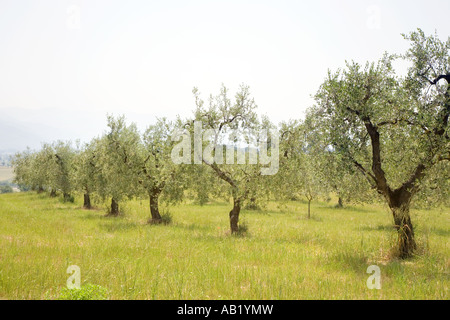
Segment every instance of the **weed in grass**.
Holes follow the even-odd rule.
[[[87,284],[82,286],[79,289],[75,288],[71,289],[67,288],[62,288],[59,293],[54,299],[57,300],[108,300],[108,290],[98,285]],[[52,299],[51,295],[46,297],[49,299]]]

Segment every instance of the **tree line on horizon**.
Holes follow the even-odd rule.
[[[385,54],[378,62],[362,64],[347,61],[345,69],[329,72],[315,96],[316,103],[308,109],[303,120],[290,120],[275,126],[267,117],[259,116],[248,86],[242,85],[233,98],[225,86],[215,95],[203,101],[197,88],[193,90],[196,106],[192,118],[171,120],[161,118],[143,132],[138,131],[135,124],[127,124],[125,117],[107,116],[108,131],[83,145],[60,141],[43,144],[39,151],[28,150],[16,154],[12,160],[18,185],[40,192],[48,192],[53,198],[60,192],[65,201],[73,201],[74,194],[83,193],[85,209],[91,209],[91,195],[110,200],[109,216],[119,216],[119,204],[131,198],[145,198],[149,200],[150,223],[157,224],[165,221],[159,207],[161,201],[176,203],[188,198],[203,204],[214,198],[221,197],[232,200],[232,208],[229,213],[231,234],[239,233],[239,216],[242,208],[257,208],[266,200],[306,199],[310,218],[310,201],[333,194],[338,198],[337,207],[347,202],[384,202],[390,208],[398,235],[398,255],[403,258],[411,257],[416,248],[413,224],[411,220],[410,209],[413,204],[426,207],[449,204],[450,150],[449,128],[450,106],[450,37],[444,42],[435,35],[427,36],[419,29],[403,37],[411,43],[409,49],[402,55]],[[213,134],[208,138],[218,147],[212,155],[227,148],[230,135],[233,131],[232,142],[242,141],[247,143],[253,138],[245,135],[246,129],[272,129],[278,133],[279,145],[274,145],[269,137],[264,138],[270,153],[279,152],[279,169],[275,175],[261,175],[262,164],[217,163],[203,158],[200,164],[175,164],[170,156],[178,142],[172,139],[175,131],[182,127],[187,133],[194,133],[194,121],[202,121],[202,131],[210,129]],[[392,63],[398,59],[409,61],[409,68],[406,76],[396,74]],[[197,155],[193,153],[182,155],[193,158]],[[237,138],[235,132],[243,133]]]

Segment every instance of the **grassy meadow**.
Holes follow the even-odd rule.
[[[449,249],[450,225],[448,209],[414,210],[412,215],[419,247],[417,256],[404,262],[389,257],[396,238],[389,211],[381,205],[350,206],[343,209],[336,209],[333,202],[313,203],[311,220],[306,219],[307,204],[302,202],[270,203],[261,211],[242,210],[241,221],[248,226],[248,234],[230,237],[228,213],[231,204],[218,202],[202,206],[186,203],[170,208],[172,223],[168,225],[150,225],[146,223],[149,216],[148,201],[133,200],[122,205],[124,215],[117,218],[105,217],[105,205],[98,205],[99,209],[90,211],[82,209],[81,196],[73,203],[64,203],[60,200],[35,193],[0,194],[0,299],[54,299],[66,285],[68,265],[78,265],[81,270],[81,283],[99,285],[107,289],[109,299],[370,299],[448,299],[450,253]],[[382,289],[370,290],[366,286],[368,265],[380,266]]]

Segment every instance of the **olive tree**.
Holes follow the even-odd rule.
[[[124,117],[114,118],[112,115],[107,117],[109,130],[106,134],[96,141],[95,146],[96,159],[95,164],[100,170],[96,175],[96,190],[102,198],[111,197],[110,216],[118,216],[120,212],[119,209],[119,203],[138,194],[138,168],[132,164],[137,163],[138,151],[137,147],[140,142],[140,137],[135,123],[127,126]]]
[[[321,154],[317,153],[317,149],[310,146],[314,145],[309,143],[309,135],[312,133],[303,121],[290,121],[281,124],[280,133],[280,171],[276,176],[272,177],[272,186],[278,198],[296,199],[300,196],[305,198],[308,203],[307,219],[311,218],[311,202],[326,192],[322,176],[318,173],[320,168],[322,167]]]
[[[36,151],[35,160],[33,164],[33,169],[41,182],[44,189],[50,191],[50,197],[57,197],[57,176],[58,166],[55,160],[55,151],[51,143],[43,143],[41,148],[37,153]]]
[[[28,189],[35,190],[39,193],[44,192],[44,187],[46,180],[44,175],[40,174],[37,158],[37,152],[34,152],[30,149],[28,147],[25,151],[16,153],[12,158],[11,163],[14,169],[14,182],[22,189]]]
[[[367,63],[364,67],[355,62],[348,63],[346,68],[329,74],[316,96],[317,105],[314,110],[316,118],[320,120],[323,129],[328,135],[330,143],[336,151],[344,155],[366,178],[374,189],[383,196],[392,213],[399,238],[398,246],[399,256],[404,258],[412,255],[416,247],[413,226],[410,215],[410,205],[414,196],[420,190],[422,182],[431,168],[441,161],[449,160],[450,70],[450,38],[444,43],[436,36],[427,36],[419,30],[404,37],[411,42],[411,48],[400,57],[411,63],[406,76],[397,75],[394,70],[393,63],[397,56],[386,54],[376,63]]]
[[[58,191],[62,192],[64,197],[64,201],[72,201],[71,193],[74,189],[74,185],[72,180],[73,162],[75,152],[70,142],[57,141],[51,144],[45,142],[39,151],[32,151],[28,149],[15,155],[12,162],[14,167],[16,184],[28,186],[39,193],[49,190],[51,197],[55,197]]]
[[[96,184],[100,170],[97,164],[97,160],[96,147],[97,139],[94,139],[89,143],[84,144],[77,152],[73,160],[72,180],[75,186],[75,188],[83,193],[83,207],[86,209],[92,209],[91,196],[96,189],[97,185]]]
[[[344,205],[344,202],[371,202],[374,193],[364,179],[363,175],[355,168],[351,162],[340,153],[330,146],[326,137],[326,133],[313,115],[307,113],[304,123],[305,131],[305,141],[308,153],[312,156],[314,173],[321,184],[321,190],[335,194],[338,199],[336,207],[341,209]]]
[[[261,136],[253,134],[262,130],[255,111],[256,107],[254,99],[250,97],[249,87],[242,85],[236,94],[234,100],[230,99],[228,89],[223,85],[220,92],[217,96],[210,96],[207,104],[202,100],[197,89],[193,90],[196,103],[195,119],[192,123],[191,130],[194,134],[194,142],[193,163],[206,165],[222,180],[229,186],[233,203],[233,207],[229,214],[231,234],[239,233],[239,216],[243,202],[247,199],[256,180],[261,178],[265,171],[272,169],[273,161],[270,162],[271,168],[261,168],[261,164],[267,164],[264,158],[272,158],[276,155],[276,172],[278,168],[278,157],[277,148],[270,148],[277,143],[273,141],[268,144],[269,136]],[[259,155],[259,162],[255,161]],[[257,149],[259,142],[261,147]],[[188,158],[188,163],[192,160]]]
[[[104,138],[102,157],[102,173],[100,177],[101,185],[106,181],[112,181],[113,185],[107,187],[112,198],[111,212],[116,212],[115,206],[122,198],[143,195],[149,197],[151,219],[148,223],[157,224],[164,222],[158,206],[162,195],[166,201],[179,201],[183,195],[183,185],[182,176],[183,166],[179,166],[171,161],[171,151],[175,142],[171,141],[175,124],[165,119],[158,119],[154,125],[150,125],[142,135],[138,131],[135,124],[127,125],[124,117],[115,118],[109,115],[108,120],[110,131]],[[116,177],[118,173],[121,177]]]
[[[163,222],[159,207],[160,197],[163,195],[167,201],[178,201],[182,199],[184,187],[184,166],[175,164],[171,158],[172,150],[176,142],[172,140],[172,136],[176,127],[174,123],[163,118],[157,120],[156,124],[149,126],[142,136],[143,143],[139,150],[139,157],[136,158],[138,172],[139,182],[149,197],[151,218],[148,223],[157,224]]]
[[[52,185],[52,190],[56,189],[62,192],[63,194],[64,201],[73,201],[71,194],[74,188],[74,184],[72,178],[73,164],[73,160],[75,156],[75,152],[72,146],[70,141],[66,142],[61,141],[57,141],[51,145],[49,150],[53,150],[53,154],[50,154],[50,160],[49,158],[51,168],[49,173],[52,177],[51,181],[55,184]]]

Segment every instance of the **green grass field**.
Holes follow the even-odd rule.
[[[170,208],[174,222],[169,225],[146,225],[149,214],[147,201],[132,201],[124,205],[124,216],[117,218],[106,218],[104,209],[89,211],[81,209],[81,198],[71,205],[33,193],[0,195],[0,299],[42,299],[55,297],[66,286],[68,265],[77,265],[81,268],[81,284],[95,284],[108,289],[109,299],[365,299],[448,299],[449,271],[449,244],[450,226],[448,209],[416,210],[412,212],[420,254],[412,259],[401,261],[389,258],[389,253],[397,239],[388,210],[380,206],[351,207],[336,210],[333,203],[315,203],[312,207],[313,219],[305,219],[307,204],[300,202],[290,202],[283,206],[270,202],[264,211],[243,211],[241,220],[248,226],[248,234],[244,236],[230,236],[228,222],[229,203],[216,203],[203,206],[184,204]],[[381,290],[368,290],[366,267],[375,264],[381,268]]]
[[[0,166],[0,182],[9,181],[10,181],[13,179],[14,175],[13,168],[9,167]]]

